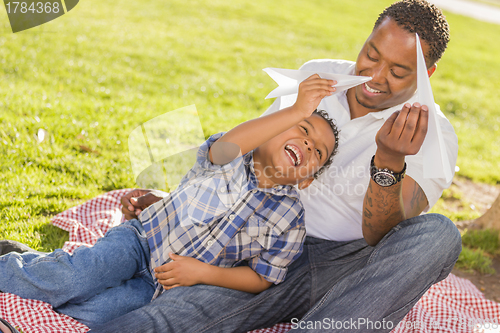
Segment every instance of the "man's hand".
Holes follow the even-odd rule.
[[[163,198],[153,195],[152,190],[144,189],[134,189],[126,194],[121,198],[122,208],[122,213],[124,214],[126,221],[137,217],[140,213],[144,209],[148,207],[152,204],[162,199]]]
[[[162,284],[164,289],[167,290],[180,286],[190,286],[202,283],[202,278],[206,273],[206,269],[210,267],[210,265],[202,262],[197,259],[191,257],[178,255],[173,253],[168,254],[173,261],[155,268],[155,276],[160,284]]]
[[[336,88],[332,86],[338,82],[333,80],[323,79],[317,74],[314,74],[300,83],[299,88],[297,99],[295,103],[292,108],[299,112],[303,114],[305,118],[308,118],[317,107],[323,98],[332,95]]]
[[[413,155],[417,154],[421,147],[426,136],[428,125],[428,109],[426,105],[422,106],[418,103],[414,103],[412,107],[409,103],[406,103],[401,111],[395,113],[390,116],[378,132],[376,136],[377,150],[374,163],[378,168],[387,168],[395,172],[399,172],[403,169],[406,155]]]

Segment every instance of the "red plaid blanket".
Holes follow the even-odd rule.
[[[413,308],[399,325],[393,329],[392,333],[406,333],[417,332],[434,333],[450,332],[457,333],[475,332],[479,333],[494,332],[500,332],[498,324],[500,320],[500,304],[485,299],[483,294],[469,281],[450,275],[447,279],[433,286],[429,290]],[[112,227],[122,222],[123,217],[121,211],[120,197],[129,191],[126,189],[109,192],[59,214],[52,219],[53,224],[69,232],[70,240],[62,247],[66,251],[71,252],[79,246],[84,245],[91,246]],[[0,294],[0,316],[26,333],[37,332],[52,333],[87,332],[88,328],[84,325],[69,317],[55,312],[49,304],[43,302],[25,299],[12,294]],[[282,323],[269,328],[252,331],[252,333],[282,333],[288,331],[293,325],[288,323]]]

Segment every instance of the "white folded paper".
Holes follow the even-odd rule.
[[[439,122],[429,78],[425,61],[418,34],[416,34],[417,60],[417,92],[412,100],[428,107],[429,115],[428,130],[422,146],[423,162],[423,174],[424,178],[445,178],[448,183],[453,177],[451,170],[450,162],[447,154],[442,132]]]
[[[274,98],[298,93],[299,84],[304,80],[314,74],[318,74],[321,78],[334,80],[337,81],[336,87],[336,91],[331,95],[324,98],[330,97],[343,91],[350,88],[371,80],[371,77],[338,74],[317,72],[301,70],[296,70],[276,68],[265,68],[264,70],[279,86],[268,94],[265,98]]]

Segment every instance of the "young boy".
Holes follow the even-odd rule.
[[[199,150],[197,162],[184,178],[178,188],[167,197],[144,210],[139,217],[112,229],[91,248],[80,247],[71,255],[59,250],[49,254],[29,253],[11,253],[0,257],[0,290],[50,303],[56,311],[69,315],[90,326],[108,321],[145,304],[164,289],[197,284],[207,284],[256,293],[267,289],[271,284],[283,281],[289,264],[300,255],[305,232],[302,206],[293,185],[298,184],[299,190],[307,187],[330,159],[337,147],[336,129],[333,123],[315,110],[321,99],[335,92],[334,82],[314,75],[300,84],[298,98],[294,105],[270,115],[243,123],[227,133],[212,136]]]

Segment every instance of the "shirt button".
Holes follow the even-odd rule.
[[[208,240],[210,241],[207,241],[207,246],[212,246],[213,245],[213,241],[212,240]]]
[[[221,188],[219,191],[219,192],[224,193],[225,192],[225,188]]]
[[[235,214],[231,214],[230,216],[229,214],[229,219],[232,220],[234,220],[235,216]]]
[[[251,192],[255,194],[256,193],[259,191],[257,189],[253,189]]]

